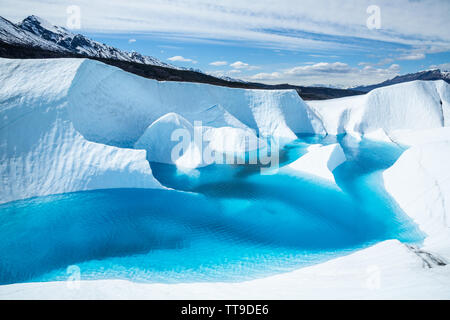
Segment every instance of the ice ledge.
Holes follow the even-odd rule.
[[[307,153],[295,161],[280,169],[279,173],[294,176],[299,176],[306,175],[310,177],[315,178],[322,182],[330,185],[337,186],[334,176],[332,172],[334,169],[347,160],[343,150],[339,144],[332,144],[326,146],[316,145],[310,146]]]
[[[396,201],[405,213],[410,216],[427,235],[422,248],[428,251],[434,252],[450,261],[450,214],[450,167],[450,141],[439,141],[426,144],[420,143],[405,151],[392,167],[383,172],[383,179],[386,190]]]

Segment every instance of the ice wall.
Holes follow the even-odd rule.
[[[408,214],[428,236],[424,244],[424,249],[437,253],[450,260],[450,249],[448,245],[450,241],[450,136],[443,134],[442,128],[428,130],[423,133],[421,139],[411,140],[415,136],[420,136],[420,132],[415,132],[409,135],[404,132],[398,140],[410,142],[412,146],[402,154],[395,164],[383,173],[384,184],[387,192],[393,197],[407,215]]]
[[[441,80],[437,81],[414,81],[376,89],[365,95],[322,101],[312,101],[307,103],[317,112],[322,121],[328,134],[350,133],[367,134],[382,128],[388,134],[396,130],[404,129],[415,130],[422,130],[450,125],[450,85]]]
[[[242,151],[244,137],[249,134],[256,140],[258,136],[273,136],[288,140],[296,139],[296,132],[324,132],[320,119],[299,97],[295,91],[273,91],[234,89],[194,83],[162,82],[142,78],[96,61],[84,59],[62,59],[20,60],[0,59],[0,161],[1,189],[0,202],[41,195],[99,188],[131,187],[154,188],[162,187],[153,177],[147,160],[166,161],[170,147],[169,132],[173,128],[161,119],[175,119],[170,115],[176,114],[187,123],[201,121],[205,131],[212,138],[211,147],[221,152]],[[229,137],[229,144],[220,141],[223,136]]]
[[[0,59],[0,106],[0,203],[29,197],[82,190],[125,187],[160,188],[160,184],[153,178],[146,156],[145,151],[119,148],[86,140],[74,127],[67,109],[68,92],[77,71],[83,60],[67,59],[43,60],[14,60]]]
[[[121,147],[132,146],[153,122],[168,113],[175,113],[183,117],[192,124],[196,121],[205,121],[212,127],[223,127],[228,120],[228,126],[235,127],[244,126],[254,130],[261,136],[275,136],[292,140],[296,138],[295,133],[324,133],[320,119],[301,99],[294,90],[252,90],[229,88],[197,83],[173,82],[160,82],[143,78],[95,61],[86,60],[81,65],[70,91],[68,107],[76,129],[89,140]],[[211,115],[213,108],[221,109],[215,120]]]

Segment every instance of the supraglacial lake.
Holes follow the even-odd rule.
[[[161,183],[172,189],[162,190],[136,189],[112,189],[69,193],[10,202],[0,206],[0,285],[20,282],[66,280],[79,270],[81,279],[126,279],[145,282],[240,281],[267,276],[322,262],[354,251],[387,239],[397,239],[403,242],[420,243],[424,236],[417,227],[398,207],[385,191],[382,183],[381,172],[392,165],[404,150],[397,145],[367,140],[357,141],[348,136],[321,136],[303,135],[280,151],[282,166],[294,161],[307,152],[306,148],[312,144],[340,143],[348,159],[333,171],[338,188],[330,187],[307,175],[295,177],[281,174],[261,175],[258,167],[250,165],[211,165],[189,173],[181,172],[173,165],[150,163],[153,173]]]

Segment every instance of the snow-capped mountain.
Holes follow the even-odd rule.
[[[52,41],[49,41],[35,34],[29,32],[21,28],[15,24],[0,16],[0,40],[6,43],[16,45],[28,46],[36,48],[40,48],[46,50],[62,52],[70,52],[67,49],[57,44]]]
[[[53,51],[68,52],[93,57],[111,59],[173,68],[177,67],[165,63],[155,58],[135,52],[127,52],[90,39],[80,34],[75,34],[63,27],[53,25],[47,21],[37,16],[31,15],[18,24],[14,24],[0,16],[0,40],[10,44],[15,44],[31,46]]]
[[[450,72],[446,71],[442,71],[439,69],[429,69],[431,70],[420,71],[420,72],[397,76],[395,78],[385,81],[381,83],[367,86],[361,86],[352,88],[352,89],[364,92],[368,92],[374,89],[400,83],[413,81],[418,80],[430,81],[431,80],[443,80],[450,84]]]

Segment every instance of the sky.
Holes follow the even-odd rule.
[[[398,75],[435,68],[450,70],[450,0],[269,0],[151,0],[145,1],[129,0],[125,1],[107,0],[0,0],[0,15],[14,22],[19,22],[27,16],[33,14],[45,19],[55,25],[60,25],[99,41],[126,51],[135,51],[152,56],[173,65],[197,69],[209,74],[271,84],[286,83],[301,85],[318,85],[345,87],[377,83]]]

